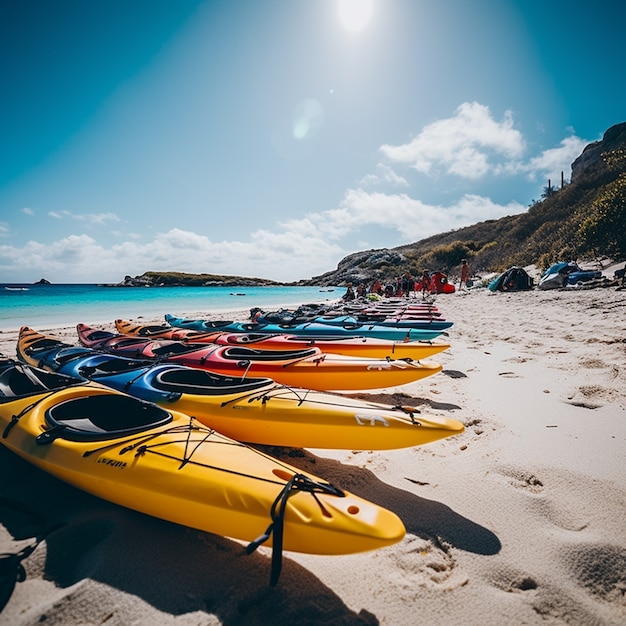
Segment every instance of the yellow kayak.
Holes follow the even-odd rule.
[[[271,335],[258,333],[210,332],[178,328],[166,324],[160,325],[150,325],[138,324],[128,320],[116,319],[115,324],[118,333],[133,336],[160,339],[183,341],[190,343],[205,343],[229,346],[246,346],[266,350],[304,350],[314,347],[318,348],[324,353],[375,359],[411,359],[416,361],[427,358],[451,348],[449,343],[426,341],[393,341],[370,337],[330,336],[309,337],[286,334]]]
[[[112,388],[194,416],[204,424],[232,438],[249,443],[295,447],[355,449],[389,449],[418,446],[461,433],[464,428],[461,422],[450,418],[424,415],[417,407],[385,405],[307,389],[288,387],[268,379],[232,377],[174,364],[139,361],[112,354],[101,353],[89,348],[72,346],[50,335],[44,335],[24,326],[20,332],[16,354],[25,363],[76,377],[85,377]]]
[[[5,359],[0,364],[0,427],[3,445],[53,476],[94,495],[140,512],[190,527],[252,543],[249,552],[262,542],[287,550],[316,554],[346,554],[377,549],[400,541],[406,532],[402,522],[393,512],[335,487],[325,481],[224,436],[186,415],[92,384],[49,382],[50,373]]]

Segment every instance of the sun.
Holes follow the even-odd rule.
[[[340,20],[344,27],[352,31],[358,31],[363,29],[369,22],[372,16],[374,7],[374,0],[339,0],[338,5],[338,11]]]

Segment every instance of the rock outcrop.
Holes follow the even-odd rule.
[[[298,285],[333,286],[345,285],[350,282],[356,285],[362,283],[368,283],[377,278],[383,279],[391,273],[396,275],[407,261],[406,256],[398,250],[383,248],[385,249],[372,249],[351,254],[345,257],[339,263],[336,270],[314,277],[309,280],[300,281]]]
[[[571,166],[572,170],[571,179],[572,183],[579,181],[584,175],[586,171],[600,163],[602,154],[620,147],[626,144],[626,123],[622,123],[611,127],[604,134],[602,140],[591,143],[586,146],[580,156],[575,159]]]

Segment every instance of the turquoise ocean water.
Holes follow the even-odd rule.
[[[0,330],[15,330],[25,325],[36,329],[76,324],[80,322],[89,324],[108,323],[120,318],[161,318],[167,313],[182,315],[193,313],[208,319],[215,313],[234,311],[242,312],[234,319],[247,320],[249,311],[253,306],[271,310],[282,307],[296,306],[303,303],[333,301],[341,297],[342,288],[296,287],[172,287],[128,288],[106,287],[90,284],[43,285],[13,284],[0,284]]]

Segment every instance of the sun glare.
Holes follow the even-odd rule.
[[[344,27],[352,31],[358,31],[366,27],[372,17],[374,5],[374,0],[339,0],[338,5],[338,11],[340,20]]]

